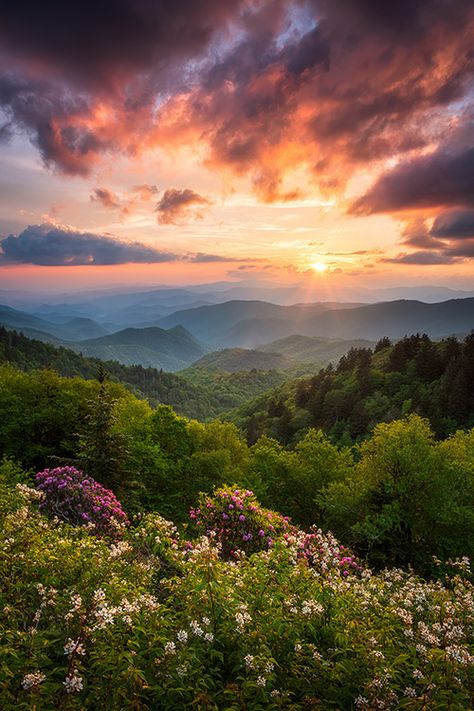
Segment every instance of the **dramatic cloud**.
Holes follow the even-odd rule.
[[[465,210],[454,210],[445,212],[436,217],[431,229],[431,234],[436,237],[445,238],[456,238],[460,239],[467,238],[474,238],[474,210],[463,209]]]
[[[176,261],[180,259],[179,255],[153,248],[138,242],[125,242],[110,236],[79,232],[49,225],[30,226],[17,236],[9,235],[0,242],[0,262],[4,264],[8,263],[31,264],[47,266],[108,265],[130,263],[156,263]]]
[[[203,219],[204,209],[210,207],[210,201],[191,189],[176,189],[172,188],[165,191],[157,205],[156,209],[159,224],[174,224],[189,220]]]
[[[15,264],[32,264],[44,266],[116,265],[130,263],[145,263],[150,264],[170,262],[215,263],[258,261],[198,252],[198,253],[177,254],[157,249],[136,241],[124,241],[112,236],[80,232],[73,229],[47,224],[29,226],[18,235],[10,235],[0,241],[0,265]]]
[[[120,152],[133,156],[152,148],[198,145],[209,167],[251,177],[256,191],[267,201],[287,199],[296,193],[290,177],[296,168],[304,169],[323,191],[340,190],[347,179],[362,165],[439,144],[456,106],[468,101],[474,65],[474,6],[471,0],[401,0],[395,4],[366,0],[160,0],[129,0],[68,3],[50,0],[9,5],[0,15],[0,101],[7,125],[26,131],[47,164],[69,174],[88,175],[105,153]],[[369,211],[384,209],[385,189],[359,208]],[[463,165],[448,166],[453,178]]]
[[[456,153],[446,152],[442,150],[399,164],[391,171],[383,175],[367,193],[353,204],[352,212],[356,214],[366,214],[452,205],[474,205],[474,147]]]
[[[402,238],[401,242],[404,247],[415,248],[413,252],[404,252],[392,258],[382,258],[381,261],[404,264],[430,265],[451,264],[471,259],[474,255],[474,210],[449,210],[438,215],[429,229],[427,220],[421,217],[408,221],[402,233]]]

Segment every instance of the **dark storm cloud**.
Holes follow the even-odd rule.
[[[463,209],[465,210],[453,210],[442,213],[436,217],[431,229],[431,234],[436,237],[447,238],[455,238],[459,239],[468,238],[474,238],[474,210]]]
[[[17,61],[48,63],[51,69],[86,86],[114,86],[126,75],[147,71],[152,67],[169,66],[181,58],[191,58],[206,47],[217,29],[222,28],[240,4],[241,0],[131,0],[84,0],[68,3],[63,0],[26,1],[5,4],[0,12],[0,42],[9,54]]]
[[[256,191],[268,201],[279,200],[288,192],[284,185],[285,174],[301,164],[311,171],[315,181],[326,190],[338,190],[361,164],[442,142],[448,107],[453,102],[467,99],[474,67],[474,4],[467,0],[401,0],[397,3],[374,0],[254,0],[123,0],[71,3],[49,0],[8,5],[0,14],[0,99],[8,119],[31,135],[46,163],[68,174],[87,175],[105,152],[120,151],[132,156],[151,147],[200,142],[209,166],[251,176]]]
[[[158,222],[162,224],[173,224],[184,219],[201,219],[203,215],[202,209],[210,206],[210,201],[191,189],[178,189],[172,188],[165,191],[157,205],[156,210],[158,214]]]
[[[20,235],[9,235],[0,242],[0,262],[4,264],[12,263],[21,264],[33,264],[45,266],[111,265],[130,263],[156,263],[178,261],[180,257],[172,253],[156,249],[138,242],[125,242],[107,235],[98,235],[68,230],[49,225],[28,226]]]
[[[469,147],[458,152],[439,150],[434,153],[403,162],[387,173],[383,174],[369,191],[352,205],[351,211],[356,214],[369,214],[379,212],[389,212],[430,207],[457,205],[474,205],[474,148]]]

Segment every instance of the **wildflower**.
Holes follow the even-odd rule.
[[[28,690],[36,688],[46,679],[45,675],[38,670],[34,672],[26,674],[23,678],[22,683],[22,687],[24,690]]]
[[[188,633],[184,630],[180,630],[179,632],[178,630],[177,637],[178,641],[182,643],[186,643],[188,639]]]
[[[214,638],[214,637],[213,633],[209,632],[208,632],[204,634],[204,639],[205,641],[210,643],[213,642]]]
[[[82,656],[86,653],[84,645],[77,640],[76,641],[69,638],[64,648],[64,654],[70,656],[74,653]]]
[[[404,691],[404,696],[412,698],[415,698],[417,695],[416,690],[411,687],[406,687]]]
[[[190,624],[190,627],[193,633],[197,636],[203,636],[203,631],[197,621],[193,620]]]
[[[256,680],[256,684],[262,688],[266,686],[266,679],[262,676],[258,676]]]
[[[168,641],[165,645],[164,650],[166,654],[173,655],[176,653],[176,646],[174,642],[172,641]]]
[[[80,692],[83,688],[83,679],[78,675],[77,670],[73,669],[72,671],[66,678],[63,682],[63,684],[67,693]]]
[[[254,667],[254,656],[250,654],[248,654],[244,657],[244,661],[247,669],[253,669]]]
[[[177,666],[176,671],[177,673],[180,677],[185,675],[187,672],[187,668],[185,664]]]

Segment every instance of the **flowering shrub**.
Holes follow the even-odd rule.
[[[276,537],[291,529],[288,518],[263,508],[259,505],[252,491],[225,487],[216,491],[214,496],[202,495],[199,500],[199,507],[190,510],[190,517],[198,532],[214,539],[220,549],[221,557],[226,560],[238,558],[242,552],[248,555],[262,550],[266,550],[272,546]]]
[[[143,516],[120,541],[107,542],[79,527],[54,523],[39,513],[30,489],[0,484],[0,629],[0,709],[162,709],[166,711],[191,708],[224,709],[368,709],[427,711],[472,708],[474,647],[473,643],[474,589],[468,575],[468,560],[451,561],[455,573],[444,582],[422,580],[412,573],[394,569],[375,575],[365,568],[356,575],[340,575],[340,569],[357,570],[344,558],[352,560],[333,537],[314,530],[309,535],[281,523],[258,505],[250,494],[230,492],[243,506],[257,505],[256,522],[271,521],[277,532],[273,544],[250,555],[223,560],[216,536],[205,535],[187,551],[173,524],[156,515]],[[164,596],[156,586],[157,572],[163,579]],[[179,566],[162,565],[167,556]],[[230,501],[227,496],[211,499]]]
[[[124,526],[128,525],[128,520],[119,502],[113,493],[91,478],[73,467],[66,466],[53,469],[47,469],[36,474],[36,480],[37,488],[44,494],[44,498],[39,505],[41,511],[51,516],[56,516],[61,520],[73,525],[89,525],[100,536],[116,537]]]
[[[318,570],[324,573],[335,571],[344,577],[362,571],[362,567],[348,549],[340,544],[330,533],[325,534],[319,529],[313,527],[311,532],[307,533],[300,531],[285,534],[285,539],[289,542],[296,543],[298,552],[298,557],[306,562],[309,566]]]

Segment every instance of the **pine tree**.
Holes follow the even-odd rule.
[[[84,429],[79,436],[79,451],[78,458],[80,466],[85,472],[104,485],[116,490],[119,486],[124,472],[125,461],[127,456],[126,439],[122,433],[114,429],[116,422],[115,406],[117,401],[112,395],[108,387],[106,370],[100,365],[96,376],[99,383],[96,398],[88,400],[88,412],[85,418]]]

